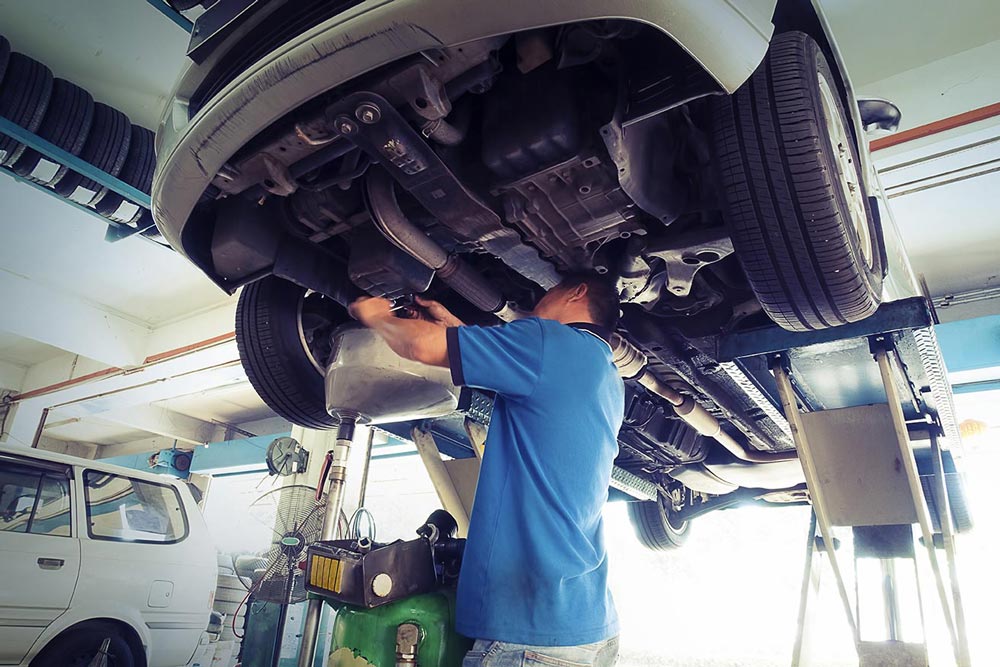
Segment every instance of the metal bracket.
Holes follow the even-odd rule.
[[[672,239],[668,242],[646,249],[645,256],[658,258],[664,261],[666,268],[666,287],[671,294],[683,298],[690,294],[695,275],[703,267],[719,261],[733,253],[734,249],[731,239],[721,230],[700,230]]]
[[[147,0],[147,3],[161,13],[179,27],[189,33],[193,31],[193,23],[172,7],[164,0]]]
[[[517,255],[521,252],[524,263],[537,269],[530,272],[518,271],[541,284],[556,284],[558,278],[551,266],[540,259],[534,249],[524,245],[516,231],[503,225],[498,214],[460,181],[423,138],[383,96],[370,92],[359,92],[347,96],[325,110],[327,117],[340,135],[357,146],[385,169],[398,184],[415,198],[443,225],[455,233],[457,240],[471,249],[480,247],[496,257],[507,258],[515,270],[521,263]],[[524,253],[534,254],[533,259]]]

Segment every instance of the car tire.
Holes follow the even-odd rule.
[[[4,37],[0,35],[0,83],[2,83],[11,54],[10,42]]]
[[[116,626],[105,623],[97,622],[88,622],[80,625],[62,634],[52,641],[30,662],[30,667],[88,667],[98,652],[104,640],[110,639],[108,652],[110,664],[116,667],[137,667],[140,663],[133,647]]]
[[[10,54],[0,87],[0,115],[30,132],[36,132],[42,122],[50,100],[53,84],[53,75],[47,67],[27,56],[16,52]],[[27,147],[14,139],[5,135],[0,135],[0,164],[8,167],[19,159]]]
[[[346,310],[331,300],[275,276],[268,276],[244,287],[240,293],[236,314],[236,336],[240,357],[251,384],[264,402],[278,415],[296,425],[314,429],[333,429],[338,422],[326,411],[324,375],[324,351],[329,344],[329,333],[339,324],[349,321]],[[315,344],[317,350],[310,349],[307,338]],[[322,327],[324,318],[330,322]]]
[[[94,102],[92,96],[85,90],[63,79],[55,79],[47,111],[37,132],[40,137],[75,156],[79,155],[90,131],[94,112]],[[11,167],[14,172],[21,176],[46,185],[59,179],[69,168],[55,163],[31,148],[24,151]]]
[[[122,169],[128,152],[131,135],[131,124],[127,116],[118,110],[101,103],[95,103],[94,116],[92,128],[79,157],[85,161],[116,178]],[[101,185],[72,170],[67,170],[62,177],[54,181],[52,187],[59,194],[81,205],[89,205],[107,190]]]
[[[639,542],[648,549],[655,551],[667,551],[679,548],[687,541],[690,530],[690,521],[678,522],[672,518],[672,511],[667,508],[662,498],[658,501],[644,501],[628,503],[628,511],[631,523]]]
[[[872,314],[880,304],[885,256],[881,231],[865,194],[859,157],[832,71],[817,42],[802,32],[789,32],[776,35],[762,64],[734,95],[715,97],[712,103],[713,147],[725,217],[735,249],[750,284],[765,312],[781,327],[793,331],[818,330],[858,321]]]
[[[132,124],[128,153],[118,178],[129,185],[148,195],[150,190],[155,163],[153,131]],[[137,224],[147,210],[136,206],[115,192],[106,190],[92,202],[92,206],[103,216],[124,224]]]

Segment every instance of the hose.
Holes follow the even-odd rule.
[[[652,374],[648,368],[648,359],[641,351],[620,335],[614,334],[611,341],[613,360],[622,378],[633,380],[654,394],[662,398],[672,405],[677,416],[700,434],[714,439],[738,459],[752,463],[774,463],[798,459],[796,450],[776,452],[763,452],[745,447],[723,430],[718,420],[702,406],[689,396],[683,395]]]
[[[475,306],[504,320],[516,319],[517,314],[509,305],[500,292],[481,275],[456,254],[447,252],[422,230],[408,220],[400,208],[394,192],[394,180],[385,170],[372,168],[369,172],[366,181],[368,205],[376,228],[394,245],[437,273],[441,280]]]

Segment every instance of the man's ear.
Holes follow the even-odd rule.
[[[567,301],[572,302],[579,301],[587,298],[588,292],[588,285],[585,283],[581,283],[572,289],[567,296]]]

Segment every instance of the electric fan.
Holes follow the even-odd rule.
[[[326,501],[325,496],[317,500],[315,488],[304,485],[289,485],[271,491],[261,496],[248,507],[249,515],[273,532],[270,547],[260,554],[260,561],[252,576],[253,582],[251,586],[255,599],[283,604],[292,604],[305,600],[304,571],[299,566],[306,558],[308,545],[320,540]]]

